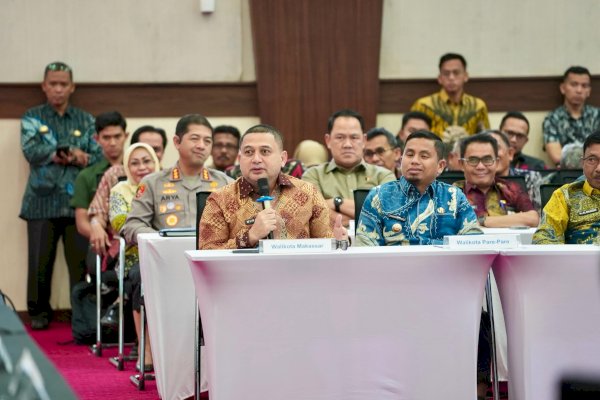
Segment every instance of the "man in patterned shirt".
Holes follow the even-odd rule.
[[[443,158],[444,146],[440,138],[428,131],[416,131],[407,138],[401,164],[402,176],[399,180],[383,184],[371,190],[364,202],[360,216],[356,236],[356,244],[364,246],[442,244],[444,235],[469,234],[482,233],[478,227],[475,213],[464,195],[459,189],[444,183],[436,181],[436,177],[445,169],[445,162]]]
[[[281,170],[287,160],[287,153],[283,148],[282,134],[276,129],[268,125],[257,125],[247,130],[241,138],[239,160],[242,176],[234,182],[211,194],[208,199],[201,219],[198,239],[199,249],[220,249],[251,248],[257,246],[259,241],[272,232],[274,238],[286,239],[299,238],[323,238],[335,236],[339,240],[347,239],[347,233],[341,224],[341,216],[338,216],[332,232],[329,221],[329,211],[326,203],[319,191],[311,184],[288,175],[282,174]],[[265,209],[256,201],[259,197],[258,181],[265,177],[268,181],[272,207]]]
[[[24,155],[30,165],[30,172],[19,216],[27,222],[28,256],[28,278],[27,301],[32,329],[46,329],[52,314],[50,302],[52,275],[58,241],[62,237],[69,274],[71,287],[83,277],[87,240],[76,231],[74,211],[69,205],[74,189],[75,178],[81,169],[101,159],[102,155],[100,148],[93,138],[94,130],[94,119],[92,115],[70,105],[69,100],[75,89],[71,67],[61,62],[54,62],[46,66],[42,88],[48,100],[45,104],[29,109],[21,119],[21,144]]]
[[[544,119],[543,126],[544,143],[545,149],[554,164],[559,165],[561,156],[561,149],[565,144],[578,142],[582,144],[590,134],[600,129],[600,110],[585,103],[591,92],[591,74],[587,68],[579,66],[571,66],[564,74],[563,81],[560,86],[561,93],[564,97],[563,105],[554,110]]]
[[[584,143],[583,168],[585,180],[567,184],[556,190],[544,208],[541,223],[533,237],[533,244],[600,244],[600,130],[588,136]]]
[[[495,177],[498,166],[498,143],[491,135],[475,135],[464,139],[461,143],[461,162],[466,180],[453,183],[463,190],[477,215],[480,225],[486,227],[537,226],[539,218],[527,194],[518,183]]]
[[[440,137],[447,127],[453,125],[463,126],[470,135],[490,128],[487,107],[483,100],[464,93],[464,85],[468,81],[467,64],[465,59],[461,54],[448,53],[440,57],[438,82],[442,87],[440,92],[419,99],[411,106],[411,111],[419,111],[424,113],[432,119],[431,131]]]
[[[525,115],[522,112],[512,111],[504,115],[501,121],[499,129],[508,136],[510,145],[514,152],[513,160],[511,162],[511,167],[523,170],[540,170],[545,169],[545,165],[544,161],[535,157],[524,154],[522,151],[528,141],[529,129],[530,129],[529,122]]]

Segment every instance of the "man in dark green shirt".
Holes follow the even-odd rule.
[[[46,329],[51,315],[50,299],[52,274],[58,241],[62,237],[70,278],[71,287],[82,278],[87,243],[84,237],[76,232],[74,212],[69,203],[74,191],[74,180],[81,169],[101,158],[100,148],[93,139],[94,119],[90,114],[69,104],[69,99],[75,88],[70,67],[62,62],[55,62],[46,66],[42,87],[47,99],[47,103],[27,110],[21,121],[21,145],[23,153],[30,166],[30,172],[19,217],[27,221],[28,247],[28,280],[27,301],[33,329]]]
[[[69,205],[75,209],[76,224],[78,232],[89,240],[91,231],[90,220],[88,216],[88,208],[95,194],[98,185],[103,175],[110,166],[122,163],[124,145],[128,135],[126,131],[126,122],[122,115],[115,111],[111,111],[96,116],[95,127],[96,134],[93,136],[102,149],[103,159],[92,165],[82,170],[77,177],[75,182],[74,193]]]

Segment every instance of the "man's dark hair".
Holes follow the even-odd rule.
[[[500,125],[500,129],[501,131],[503,127],[506,120],[510,118],[518,119],[523,121],[526,122],[527,126],[527,132],[529,132],[530,125],[528,120],[524,114],[520,112],[516,111],[510,111],[505,114],[502,119]]]
[[[283,150],[283,136],[279,130],[274,127],[270,125],[264,124],[260,124],[252,127],[247,130],[241,137],[240,142],[240,146],[241,146],[245,137],[250,134],[255,133],[266,133],[270,134],[274,137],[276,142],[280,147],[281,150]]]
[[[330,116],[328,120],[327,133],[331,133],[335,120],[340,117],[347,117],[356,118],[359,122],[363,133],[365,129],[364,126],[364,120],[362,116],[357,112],[353,110],[349,109],[343,109],[338,111],[337,111]]]
[[[497,140],[493,137],[489,135],[485,134],[476,134],[465,138],[461,141],[460,150],[460,157],[463,158],[465,157],[466,150],[470,144],[475,143],[490,143],[494,151],[494,155],[497,159],[498,155],[498,145]]]
[[[510,148],[510,141],[507,135],[501,131],[499,130],[485,130],[483,131],[478,133],[478,134],[485,135],[489,135],[497,141],[497,139],[493,136],[491,135],[495,134],[501,137],[502,142],[503,141],[507,148]]]
[[[436,135],[432,132],[424,130],[419,130],[410,134],[407,138],[404,145],[405,149],[410,140],[421,138],[426,139],[433,141],[436,152],[438,156],[438,160],[442,160],[444,157],[444,150],[445,152],[444,144],[440,137]]]
[[[73,81],[73,75],[72,70],[70,66],[63,62],[57,61],[50,63],[45,67],[44,75],[44,79],[46,78],[48,73],[51,71],[64,71],[69,73],[70,80]]]
[[[120,126],[125,132],[126,128],[126,121],[120,113],[116,111],[111,111],[100,114],[95,117],[95,128],[97,135],[104,129],[109,126]]]
[[[405,129],[404,128],[408,122],[412,119],[417,119],[421,120],[426,123],[430,130],[432,122],[432,121],[430,117],[424,113],[423,112],[415,111],[411,111],[406,113],[405,113],[402,118],[402,122],[401,129]]]
[[[219,133],[225,133],[230,134],[236,138],[239,146],[241,136],[239,131],[236,127],[228,125],[220,125],[216,127],[215,127],[213,132],[213,136]]]
[[[181,139],[188,131],[190,125],[199,125],[207,127],[211,131],[211,135],[213,132],[213,128],[207,118],[199,114],[187,114],[180,118],[180,119],[177,123],[175,131],[175,135]]]
[[[144,125],[135,130],[132,135],[130,144],[133,144],[139,142],[139,136],[143,133],[151,132],[159,134],[161,136],[163,145],[163,149],[165,149],[167,145],[167,136],[165,131],[161,128],[155,127],[151,125]]]
[[[563,75],[563,83],[567,78],[569,74],[584,75],[582,74],[588,75],[591,81],[592,77],[590,71],[586,68],[582,66],[572,66],[567,69]]]
[[[461,55],[456,53],[446,53],[440,57],[439,66],[440,71],[441,69],[443,64],[448,61],[453,60],[459,60],[462,64],[466,71],[467,65],[466,59]]]
[[[368,141],[379,136],[385,136],[389,145],[393,148],[398,148],[399,146],[397,141],[395,137],[391,132],[386,129],[382,127],[378,127],[370,129],[366,134],[367,140]]]
[[[594,144],[600,144],[600,131],[596,131],[589,135],[584,142],[583,147],[583,153],[585,154],[586,149],[590,146]]]

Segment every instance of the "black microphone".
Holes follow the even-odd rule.
[[[258,188],[258,192],[259,196],[263,197],[267,197],[270,198],[270,193],[268,179],[266,178],[259,178],[257,182]],[[263,209],[269,209],[271,208],[271,204],[270,199],[265,199],[261,201],[263,206]],[[268,239],[273,239],[273,234],[271,231],[267,236]]]

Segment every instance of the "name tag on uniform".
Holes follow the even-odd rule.
[[[590,214],[595,213],[599,210],[596,208],[592,209],[579,212],[578,215],[581,216],[589,215]]]

